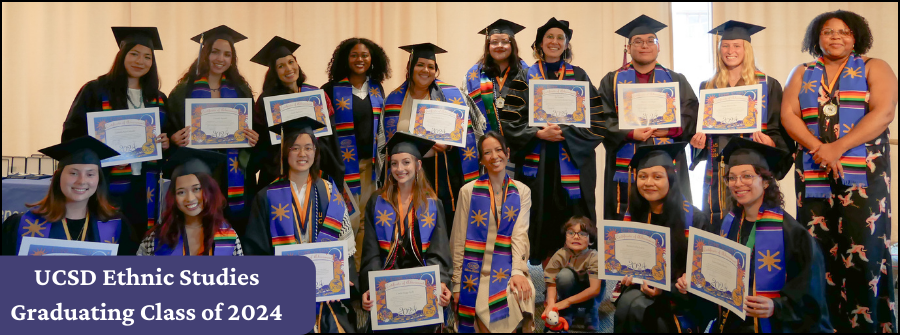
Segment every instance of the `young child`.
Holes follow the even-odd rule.
[[[546,304],[543,317],[554,307],[559,311],[559,316],[567,319],[572,324],[576,324],[573,319],[578,309],[585,308],[587,331],[597,331],[599,324],[599,316],[597,310],[599,306],[599,302],[596,298],[602,290],[602,282],[598,277],[598,252],[594,247],[596,240],[596,229],[593,223],[586,217],[574,216],[563,225],[562,232],[565,236],[565,246],[557,251],[551,258],[544,269],[544,279],[547,285]]]

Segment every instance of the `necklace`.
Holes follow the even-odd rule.
[[[85,240],[87,227],[89,222],[89,213],[87,213],[85,218],[85,222],[83,226],[79,235],[78,240],[83,241]],[[67,224],[67,219],[63,217],[62,221],[67,240],[72,240]]]
[[[132,107],[134,109],[138,109],[143,107],[143,102],[142,98],[138,98],[139,105],[132,102],[131,95],[130,93],[127,93],[126,96],[128,102]],[[140,97],[140,92],[139,95]]]

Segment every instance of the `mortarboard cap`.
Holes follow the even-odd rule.
[[[641,15],[623,26],[614,33],[625,37],[629,39],[636,35],[651,34],[649,33],[655,34],[659,31],[667,27],[665,24],[645,15]]]
[[[503,19],[499,19],[492,23],[477,33],[485,35],[488,37],[493,34],[508,34],[512,39],[515,34],[525,29],[525,27],[510,21]]]
[[[153,50],[163,50],[157,27],[111,27],[112,30],[117,43],[120,49],[123,48],[126,42],[133,41],[138,44],[143,45]]]
[[[300,47],[300,45],[278,36],[275,36],[255,55],[249,61],[265,66],[269,66],[277,59],[290,55]]]
[[[396,132],[391,138],[387,144],[387,148],[389,155],[392,155],[400,153],[408,153],[421,160],[424,154],[428,152],[436,142],[419,136],[403,132]]]
[[[729,40],[742,39],[747,41],[751,41],[751,35],[752,35],[764,29],[764,27],[734,20],[730,20],[712,29],[709,33],[712,34],[717,34],[722,36],[722,40]]]
[[[202,44],[203,41],[217,39],[224,39],[229,41],[233,43],[236,43],[247,39],[247,37],[225,25],[220,25],[220,26],[210,29],[202,33],[191,38],[192,41]]]
[[[310,135],[315,137],[314,131],[326,127],[326,125],[314,119],[307,116],[303,116],[298,118],[286,121],[269,127],[270,131],[280,134],[284,137],[289,134],[297,132],[310,134]]]
[[[38,150],[42,153],[58,161],[58,165],[57,169],[62,169],[65,165],[74,164],[90,164],[101,165],[101,160],[113,157],[118,156],[120,153],[93,137],[88,136],[84,136],[69,141]]]
[[[218,153],[213,151],[196,149],[187,147],[179,147],[171,155],[165,163],[162,169],[163,177],[174,181],[181,176],[199,173],[211,174],[215,168],[226,160],[226,155]]]
[[[427,59],[436,60],[435,54],[447,53],[447,51],[441,48],[434,44],[430,43],[420,43],[411,45],[401,46],[400,48],[410,53],[411,53],[411,59],[425,58]]]
[[[536,49],[540,45],[543,38],[547,31],[552,28],[559,28],[563,31],[566,36],[567,44],[571,41],[573,34],[573,30],[569,28],[569,22],[565,20],[558,20],[554,18],[556,17],[551,17],[546,23],[537,29],[535,41],[532,45],[532,49]]]
[[[673,160],[685,149],[686,142],[678,142],[670,144],[654,145],[642,146],[637,149],[629,165],[638,170],[640,170],[656,166],[674,166]]]
[[[780,162],[789,154],[786,151],[750,140],[738,137],[733,137],[722,151],[722,155],[726,164],[730,167],[747,164],[759,166],[773,172],[773,174],[778,175],[781,166]]]

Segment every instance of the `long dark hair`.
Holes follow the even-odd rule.
[[[771,208],[784,207],[784,198],[777,181],[772,172],[764,168],[757,165],[751,165],[756,173],[760,176],[763,182],[768,182],[768,187],[765,187],[763,195],[763,204],[767,207]],[[729,211],[736,208],[741,207],[733,195],[729,187],[729,191],[727,195],[728,202],[730,205]],[[730,165],[726,171],[730,171],[731,166]]]
[[[386,79],[391,77],[390,61],[384,49],[370,39],[354,37],[342,41],[335,49],[328,65],[327,72],[329,80],[333,82],[349,77],[351,70],[349,64],[349,56],[352,49],[359,44],[363,44],[369,51],[371,58],[371,65],[366,73],[374,82],[381,83]]]
[[[693,224],[685,222],[684,207],[684,196],[673,166],[664,166],[669,184],[669,189],[663,201],[663,225],[670,228],[672,235],[671,241],[673,250],[682,250],[682,248],[686,248],[687,242],[683,235],[677,232],[683,232],[687,224]],[[636,181],[631,184],[628,207],[628,211],[633,221],[638,222],[642,222],[647,219],[651,210],[649,201],[644,198],[639,192]],[[700,215],[700,213],[695,213],[695,215]]]
[[[205,39],[199,57],[199,75],[198,72],[198,62],[196,58],[189,68],[178,82],[179,84],[185,82],[192,85],[194,81],[204,76],[207,76],[209,71],[209,58],[214,42],[219,39],[213,38]],[[251,91],[250,85],[240,73],[237,66],[238,62],[237,52],[234,47],[234,43],[226,39],[222,39],[228,41],[232,51],[232,63],[223,75],[238,89],[245,87]]]
[[[62,172],[64,168],[58,168],[54,173],[51,180],[51,185],[44,198],[34,203],[26,203],[26,207],[29,207],[34,214],[44,217],[48,222],[55,222],[61,220],[65,217],[67,198],[63,193],[61,189],[60,180]],[[88,212],[98,215],[99,221],[106,221],[117,216],[117,209],[109,202],[107,192],[107,185],[104,172],[98,167],[97,171],[99,179],[96,191],[89,199],[88,204]]]
[[[853,50],[856,54],[861,55],[866,54],[873,44],[873,37],[867,20],[863,17],[853,12],[840,10],[823,13],[814,18],[809,24],[804,35],[801,51],[807,52],[814,57],[819,57],[823,55],[819,42],[821,31],[827,21],[833,18],[841,19],[852,32],[855,42]]]
[[[203,197],[203,208],[200,214],[204,239],[204,251],[210,251],[214,238],[214,233],[226,222],[223,213],[226,200],[222,194],[216,181],[208,173],[194,173],[200,183]],[[181,230],[185,223],[185,214],[180,211],[175,202],[175,195],[176,183],[173,178],[167,191],[165,202],[165,209],[161,216],[161,223],[147,233],[155,232],[161,243],[170,246],[175,245],[178,241]]]
[[[128,109],[127,101],[128,75],[124,62],[127,55],[138,43],[134,41],[127,41],[124,45],[118,52],[112,65],[107,73],[98,77],[98,80],[109,93],[110,104],[113,109]],[[148,48],[151,50],[152,64],[148,72],[139,79],[141,87],[143,99],[146,103],[159,97],[160,80],[159,79],[155,52],[152,48]]]
[[[281,156],[282,176],[285,180],[289,179],[290,173],[290,167],[287,160],[290,155],[290,149],[300,135],[305,134],[309,135],[311,137],[312,143],[315,148],[315,152],[314,161],[309,170],[309,175],[313,183],[315,183],[319,177],[320,169],[321,152],[318,140],[315,135],[299,132],[294,132],[282,137],[281,148]]]
[[[288,88],[279,78],[275,64],[278,59],[273,59],[268,66],[263,85],[263,92],[271,94],[277,89],[288,90]],[[299,75],[297,81],[298,86],[306,81],[307,77],[293,54],[289,55],[297,62]]]
[[[419,57],[415,59],[411,58],[408,62],[406,67],[406,71],[405,82],[412,83],[411,77],[414,71],[415,66],[417,63],[419,58],[425,58],[423,57]],[[440,73],[438,62],[434,58],[435,66],[435,79],[437,79]],[[434,85],[434,83],[431,84]]]
[[[478,62],[482,65],[482,71],[490,77],[497,77],[501,75],[499,67],[491,56],[490,51],[490,35],[488,35],[485,40],[483,54]],[[511,52],[508,58],[509,78],[514,78],[518,72],[521,59],[518,54],[519,51],[517,42],[513,35],[509,36]]]

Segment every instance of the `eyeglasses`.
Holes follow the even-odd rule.
[[[755,178],[760,176],[759,175],[755,175],[745,174],[738,177],[739,176],[729,176],[728,175],[727,180],[729,184],[735,184],[738,179],[740,179],[741,180],[743,184],[748,184],[752,183]]]
[[[630,45],[634,47],[638,47],[646,44],[647,45],[652,45],[658,43],[658,39],[650,39],[646,41],[639,39],[638,39],[631,42]]]
[[[584,239],[589,237],[589,235],[587,232],[581,231],[576,233],[576,232],[569,230],[566,231],[566,236],[569,237],[573,237],[577,236]]]
[[[509,45],[511,44],[510,40],[492,40],[488,43],[492,46],[504,46]]]
[[[834,30],[830,28],[826,28],[821,31],[821,35],[823,35],[827,37],[831,37],[835,33],[836,33],[841,37],[851,37],[852,35],[852,31],[848,29],[846,29]]]

